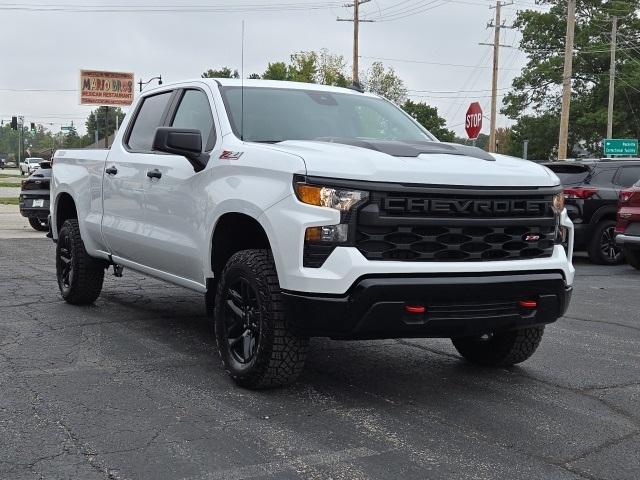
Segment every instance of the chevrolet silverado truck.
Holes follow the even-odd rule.
[[[208,79],[165,85],[141,94],[124,121],[110,150],[59,150],[54,157],[51,194],[51,235],[56,245],[56,272],[62,298],[73,305],[91,304],[99,297],[107,268],[119,276],[126,267],[202,293],[224,367],[238,384],[247,388],[267,388],[291,384],[303,369],[310,337],[326,337],[340,340],[449,337],[461,355],[474,364],[507,367],[527,360],[539,345],[546,325],[559,319],[568,308],[575,271],[572,265],[573,226],[566,213],[561,183],[555,174],[541,165],[460,145],[442,143],[393,103],[359,90],[298,83],[254,80]]]

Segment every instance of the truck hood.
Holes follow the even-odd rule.
[[[418,153],[414,156],[398,156],[397,149],[394,155],[375,149],[326,141],[284,141],[272,146],[279,150],[300,156],[304,160],[308,176],[313,176],[370,181],[459,186],[501,186],[544,187],[556,186],[560,184],[559,179],[547,168],[529,161],[502,155],[489,156],[481,151],[476,157],[472,149],[462,150],[470,154],[454,153]],[[444,148],[451,148],[446,144],[442,144]]]

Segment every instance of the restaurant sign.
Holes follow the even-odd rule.
[[[99,71],[89,70],[80,70],[80,104],[84,105],[107,106],[128,106],[132,104],[134,99],[134,77],[133,73]]]

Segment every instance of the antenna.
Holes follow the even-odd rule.
[[[241,127],[240,136],[241,141],[244,141],[244,48],[245,26],[245,22],[246,21],[242,20],[242,28],[241,51]]]

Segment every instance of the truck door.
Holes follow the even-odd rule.
[[[150,234],[149,225],[145,218],[145,198],[143,188],[147,179],[146,172],[153,168],[157,154],[152,153],[152,144],[156,129],[164,125],[175,94],[175,90],[170,90],[148,96],[140,101],[121,141],[115,142],[107,158],[103,180],[103,212],[102,231],[105,242],[112,255],[143,265],[153,267],[147,252],[147,239]]]
[[[145,198],[144,213],[147,224],[146,252],[154,258],[154,267],[170,274],[200,283],[204,281],[202,262],[204,255],[202,247],[206,242],[210,226],[205,224],[205,217],[207,197],[205,192],[207,177],[206,171],[196,173],[190,163],[182,156],[163,154],[154,156],[154,164],[145,172],[144,185]],[[166,121],[169,126],[201,130],[203,150],[210,153],[216,142],[214,120],[207,92],[197,88],[188,88],[178,92],[173,110]]]

